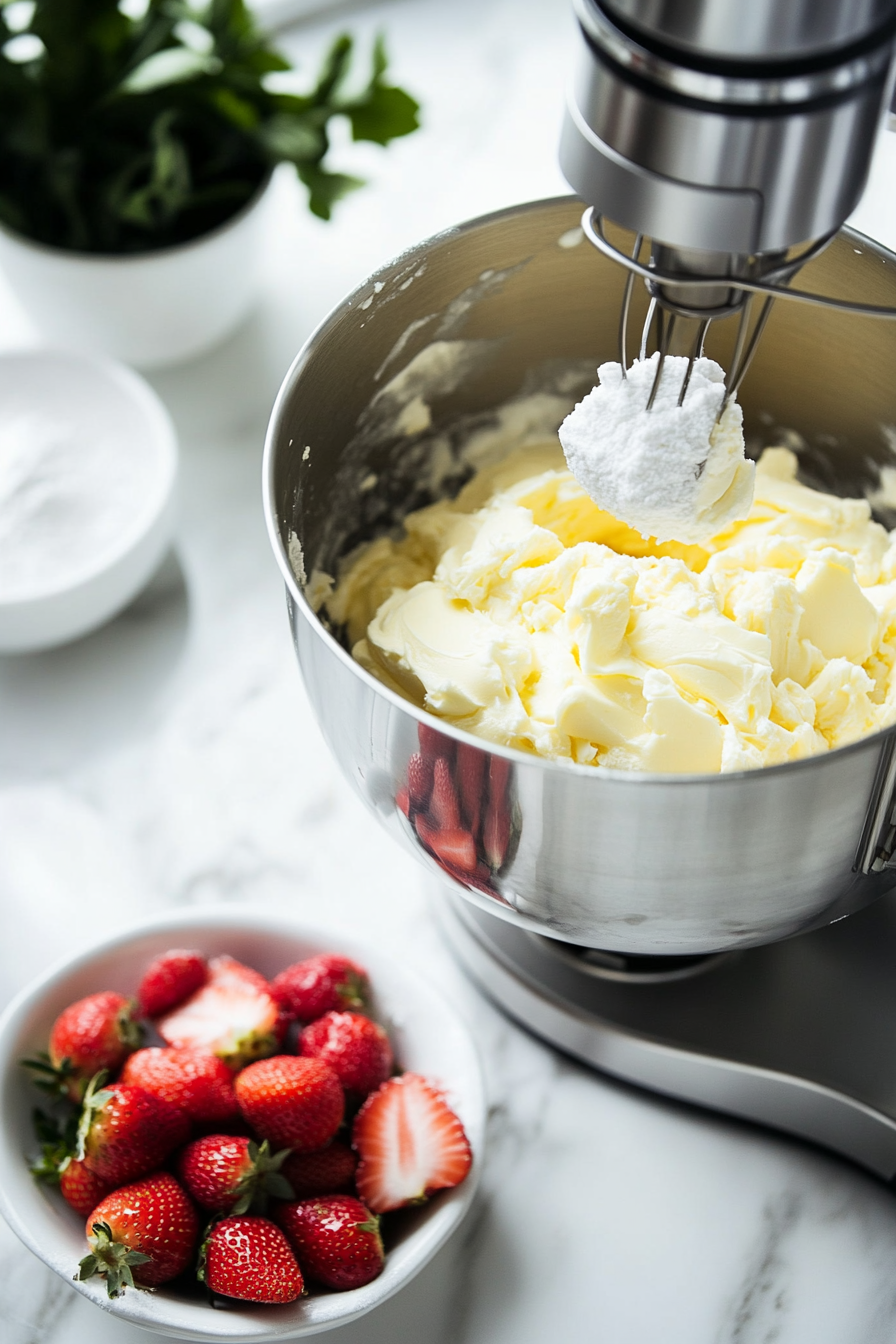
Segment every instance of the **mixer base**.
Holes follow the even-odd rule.
[[[583,1062],[626,1081],[673,1097],[773,1127],[829,1147],[890,1181],[896,1174],[896,893],[845,920],[800,937],[743,952],[703,958],[629,959],[580,949],[528,932],[491,915],[443,889],[437,906],[448,941],[467,972],[500,1007],[530,1031]]]

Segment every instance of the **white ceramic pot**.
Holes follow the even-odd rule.
[[[144,369],[177,363],[211,348],[233,330],[248,311],[257,295],[262,226],[270,192],[270,179],[240,212],[217,229],[181,245],[138,254],[119,256],[89,254],[44,246],[0,228],[0,262],[8,283],[44,337],[54,343],[111,356]]]

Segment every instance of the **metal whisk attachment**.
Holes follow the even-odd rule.
[[[641,337],[640,359],[646,358],[651,326],[655,326],[658,363],[645,409],[652,410],[661,383],[665,361],[685,322],[697,325],[691,343],[683,342],[690,351],[677,405],[684,403],[696,360],[701,357],[707,332],[712,321],[738,313],[738,329],[719,416],[738,391],[748,371],[775,300],[779,297],[871,317],[896,319],[896,308],[848,301],[793,288],[789,283],[798,270],[826,247],[834,235],[830,234],[807,246],[799,255],[789,258],[781,254],[747,259],[742,273],[707,274],[701,269],[683,271],[666,264],[667,257],[675,257],[675,249],[653,244],[648,264],[639,259],[646,238],[638,233],[630,256],[607,239],[603,217],[591,206],[583,214],[582,227],[586,237],[604,255],[626,267],[629,272],[623,295],[618,337],[619,361],[625,379],[628,367],[628,325],[635,277],[643,278],[652,296]],[[755,297],[763,296],[763,303],[754,321]],[[700,304],[701,295],[709,302]]]

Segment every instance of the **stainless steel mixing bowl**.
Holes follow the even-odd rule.
[[[337,308],[310,339],[284,380],[269,426],[265,463],[265,504],[270,537],[287,586],[289,616],[307,688],[329,744],[352,785],[398,841],[475,903],[528,929],[567,941],[632,954],[689,954],[756,945],[797,933],[847,915],[896,885],[889,863],[896,729],[798,763],[725,776],[648,776],[557,764],[485,744],[420,711],[365,673],[307,602],[301,573],[335,569],[340,554],[426,500],[426,477],[437,451],[441,465],[471,425],[487,425],[491,409],[526,388],[564,388],[570,399],[591,383],[597,362],[614,357],[623,275],[576,234],[581,205],[572,198],[532,203],[476,220],[426,242],[387,266]],[[742,393],[748,436],[759,443],[780,440],[782,426],[804,440],[803,467],[818,485],[856,495],[878,482],[879,465],[890,460],[896,414],[896,324],[778,302]],[[896,303],[896,257],[846,229],[801,276],[802,286],[876,303]],[[455,780],[477,849],[473,861],[428,830],[420,796],[439,756]],[[447,368],[413,359],[436,342],[460,342]],[[712,333],[707,352],[726,364],[731,336],[721,323]],[[413,398],[423,388],[433,427]],[[399,425],[394,414],[402,396],[410,409]]]

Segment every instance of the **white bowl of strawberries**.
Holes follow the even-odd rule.
[[[27,1247],[89,1299],[132,1323],[175,1337],[200,1340],[263,1341],[319,1332],[361,1316],[403,1286],[450,1236],[472,1201],[481,1158],[486,1108],[478,1056],[466,1027],[438,994],[374,946],[249,910],[229,909],[167,914],[54,969],[10,1004],[0,1021],[0,1211]]]

